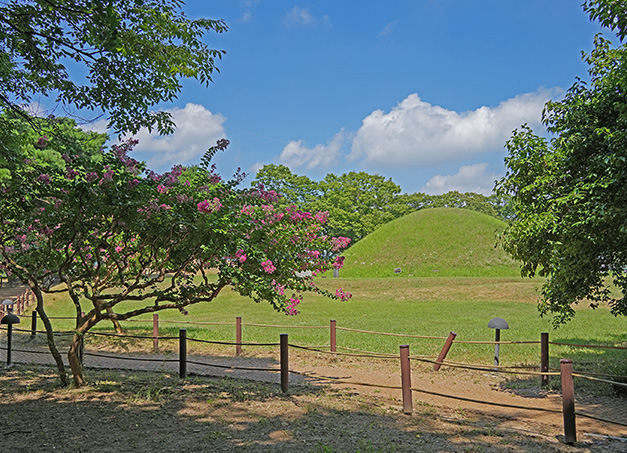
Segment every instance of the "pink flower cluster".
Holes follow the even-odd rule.
[[[293,316],[299,314],[299,312],[296,308],[296,306],[300,303],[300,299],[294,295],[290,299],[290,303],[285,309],[285,314],[289,316]]]
[[[341,301],[345,301],[349,300],[352,296],[352,294],[348,292],[343,291],[342,288],[338,288],[336,291],[336,295]]]
[[[198,211],[202,213],[207,214],[218,211],[222,206],[219,198],[215,197],[212,201],[204,200],[197,204]]]
[[[335,252],[345,249],[349,244],[351,242],[351,238],[343,237],[339,236],[341,237],[335,237],[331,238],[332,246],[332,250]]]
[[[337,269],[341,269],[343,266],[345,258],[344,256],[337,256],[332,264],[333,268]]]
[[[243,252],[245,251],[241,249],[236,252],[235,257],[240,263],[244,263],[246,261],[247,257],[245,253]]]
[[[323,224],[327,222],[328,216],[329,215],[328,211],[324,211],[322,212],[317,212],[314,217],[319,223]]]
[[[279,284],[281,283],[276,282],[276,280],[272,280],[272,285],[276,290],[279,295],[283,296],[286,288],[285,285]]]
[[[269,274],[271,274],[276,270],[276,266],[274,266],[273,262],[269,259],[267,260],[262,262],[261,265],[265,272]]]

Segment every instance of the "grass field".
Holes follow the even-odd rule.
[[[344,268],[340,271],[342,276],[355,278],[394,277],[394,269],[400,269],[403,276],[426,277],[438,276],[451,277],[515,277],[519,275],[519,266],[502,250],[495,247],[497,236],[505,227],[505,223],[491,216],[466,209],[438,208],[420,210],[385,224],[344,252],[346,258]]]
[[[321,285],[331,289],[341,286],[355,295],[348,303],[330,300],[309,293],[301,305],[301,314],[291,317],[275,312],[268,304],[257,304],[229,290],[224,291],[214,302],[191,306],[186,317],[175,310],[160,312],[160,335],[177,337],[179,328],[187,328],[189,338],[219,341],[235,341],[235,316],[243,317],[243,342],[278,342],[280,333],[289,333],[289,343],[303,345],[329,345],[329,321],[335,319],[338,327],[403,334],[446,337],[451,330],[458,334],[447,360],[491,366],[494,349],[493,345],[462,344],[461,341],[494,341],[494,330],[486,327],[492,317],[505,317],[511,328],[502,332],[501,341],[538,341],[542,332],[550,332],[550,341],[581,344],[627,345],[626,319],[613,317],[607,308],[592,309],[580,307],[574,320],[558,329],[552,327],[549,319],[540,319],[536,307],[536,290],[542,280],[511,278],[421,278],[353,279],[320,279]],[[338,330],[337,343],[339,347],[393,354],[397,354],[401,344],[410,344],[410,355],[426,355],[435,359],[444,340],[395,337]],[[577,371],[600,372],[622,376],[627,375],[626,350],[596,349],[551,345],[551,367],[558,367],[560,358],[573,358]],[[540,352],[539,344],[501,345],[501,365],[539,365]],[[57,297],[50,297],[47,303],[50,316],[72,316],[72,305]],[[146,323],[128,322],[123,325],[127,333],[150,336],[152,332],[151,315],[143,317]],[[54,319],[56,330],[72,330],[72,321]],[[112,332],[112,324],[100,323],[93,332]],[[224,326],[184,324],[191,321],[230,323]],[[234,346],[217,347],[226,354],[233,353]],[[272,324],[279,327],[262,327],[246,326],[250,324]],[[318,326],[322,328],[293,329],[298,326]],[[244,346],[245,353],[254,353],[253,348]],[[92,341],[103,341],[91,336]],[[147,339],[146,348],[152,343]]]

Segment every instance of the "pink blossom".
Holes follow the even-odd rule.
[[[349,300],[352,296],[352,294],[348,292],[343,291],[342,288],[338,288],[336,291],[336,295],[341,301],[345,301]]]
[[[245,253],[244,254],[244,250],[241,249],[237,251],[235,255],[236,259],[241,263],[243,263],[246,261],[247,257]]]
[[[283,296],[286,288],[285,286],[279,283],[275,280],[272,281],[272,287],[273,285],[279,295]]]
[[[271,274],[276,270],[276,268],[271,260],[267,260],[261,263],[261,265],[266,273]]]
[[[103,175],[102,179],[99,181],[98,185],[101,185],[106,184],[112,181],[113,179],[114,171],[112,170],[107,170]]]
[[[160,184],[157,187],[157,191],[162,194],[166,193],[167,192],[167,188],[164,185]]]
[[[119,246],[116,246],[115,249],[116,252],[119,253],[123,250],[123,247]]]
[[[221,202],[220,202],[219,198],[215,197],[212,201],[204,200],[198,203],[197,206],[199,212],[207,214],[218,211],[222,206]]]
[[[328,218],[328,211],[323,211],[325,212],[317,212],[314,217],[318,222],[322,224],[326,223],[326,222]]]
[[[345,258],[344,256],[337,256],[335,259],[335,260],[332,265],[334,269],[340,269],[344,266],[343,265]]]
[[[296,308],[296,306],[300,303],[300,299],[294,296],[290,298],[290,303],[285,309],[285,314],[289,316],[293,316],[299,314],[299,312]]]
[[[335,252],[344,249],[348,246],[351,241],[351,239],[346,237],[333,237],[332,239],[331,237],[332,249]]]
[[[86,174],[85,178],[87,182],[92,182],[98,179],[98,174],[95,172],[90,172]]]
[[[243,214],[251,216],[254,212],[254,210],[253,206],[249,205],[245,205],[241,208],[240,212]]]

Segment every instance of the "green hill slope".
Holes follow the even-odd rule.
[[[492,277],[510,277],[520,276],[518,265],[503,251],[495,247],[497,233],[504,229],[505,223],[488,215],[465,209],[437,208],[417,211],[384,225],[344,252],[345,264],[339,275],[343,277],[392,277],[393,275],[423,277],[445,276]],[[401,274],[394,274],[395,268],[401,268]]]

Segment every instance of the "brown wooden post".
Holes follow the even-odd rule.
[[[336,320],[331,320],[330,323],[330,351],[332,352],[336,352]]]
[[[560,369],[562,390],[564,429],[564,442],[567,444],[572,444],[576,442],[576,429],[574,384],[572,375],[573,367],[573,361],[568,359],[562,359],[560,362]]]
[[[289,362],[288,341],[288,334],[280,334],[280,367],[281,389],[283,393],[287,393],[289,386],[289,367],[288,360]]]
[[[407,415],[412,415],[412,404],[411,381],[411,372],[409,354],[409,345],[401,345],[400,348],[401,374],[402,399],[403,401],[403,413]]]
[[[453,342],[457,334],[454,332],[450,332],[450,333],[437,359],[435,360],[438,362],[443,362],[452,345]],[[441,363],[437,363],[433,366],[434,371],[438,371],[441,367]]]
[[[153,317],[153,352],[158,352],[159,346],[159,341],[158,339],[159,335],[158,318],[158,314],[154,312]]]
[[[179,377],[185,380],[187,373],[187,346],[186,342],[187,338],[187,334],[186,329],[180,329],[179,332]]]
[[[18,295],[15,302],[15,307],[16,315],[21,315],[22,313],[21,295]]]
[[[541,362],[540,371],[543,373],[547,373],[549,370],[549,332],[541,332]],[[541,387],[547,386],[549,382],[550,376],[542,374],[541,379]]]
[[[242,326],[241,322],[242,318],[240,317],[236,317],[236,356],[237,356],[241,355],[242,349],[242,344],[241,346],[242,338]]]

